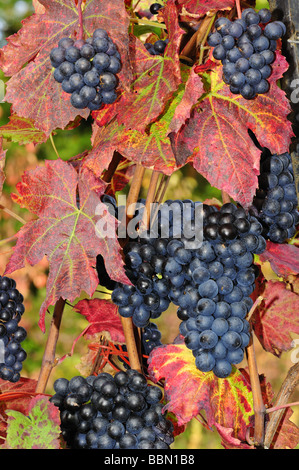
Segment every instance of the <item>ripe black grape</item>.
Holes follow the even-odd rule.
[[[148,385],[144,376],[136,371],[130,369],[126,371],[119,371],[114,376],[103,372],[96,376],[83,377],[77,376],[69,381],[63,378],[56,380],[54,384],[55,393],[49,400],[60,409],[61,421],[61,432],[69,449],[83,448],[106,449],[117,449],[121,448],[132,449],[141,448],[149,441],[153,448],[168,448],[173,441],[173,424],[162,415],[161,408],[157,406],[163,395],[160,388],[156,386]],[[82,389],[89,389],[89,395],[83,394]]]
[[[148,51],[151,55],[163,55],[166,47],[168,43],[168,39],[164,39],[166,40],[159,40],[153,43],[148,43],[147,41],[144,45]]]

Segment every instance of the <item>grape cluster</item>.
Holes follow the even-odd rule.
[[[147,42],[144,44],[146,48],[151,55],[163,55],[165,51],[165,49],[169,41],[170,40],[167,39],[163,40],[159,40],[152,44]]]
[[[216,20],[215,25],[215,32],[211,33],[208,38],[208,44],[213,47],[213,54],[214,58],[221,61],[223,65],[223,80],[230,87],[230,91],[235,94],[241,94],[244,98],[249,100],[254,98],[259,94],[263,94],[269,91],[270,85],[267,79],[271,76],[272,72],[271,64],[275,61],[275,53],[277,46],[277,40],[283,36],[286,32],[286,28],[283,22],[277,21],[271,22],[271,12],[267,9],[263,9],[258,12],[251,8],[247,8],[242,13],[242,18],[232,22],[228,18],[222,17]]]
[[[22,362],[26,359],[27,355],[25,351],[21,346],[21,342],[25,340],[27,335],[26,331],[19,323],[25,310],[23,303],[23,296],[16,288],[16,284],[14,280],[5,276],[0,276],[0,378],[15,383],[20,379],[20,373],[22,369]]]
[[[91,110],[99,110],[103,104],[112,104],[117,98],[116,88],[118,84],[117,74],[121,69],[121,58],[116,46],[103,28],[99,28],[94,31],[93,36],[83,40],[79,40],[75,41],[69,37],[65,37],[59,40],[58,47],[53,48],[50,53],[51,64],[55,68],[54,75],[54,79],[61,84],[62,88],[66,93],[71,94],[71,104],[76,108],[81,109],[88,108]]]
[[[271,241],[275,243],[283,243],[288,239],[293,237],[296,232],[296,226],[299,222],[299,214],[297,209],[298,203],[294,179],[294,175],[291,157],[289,153],[271,155],[271,153],[268,149],[264,149],[262,153],[261,160],[259,182],[259,186],[254,199],[253,204],[264,227],[264,236]]]
[[[131,369],[125,371],[119,371],[113,376],[105,371],[96,376],[89,376],[85,378],[81,376],[76,376],[69,380],[62,378],[56,380],[54,384],[55,393],[50,399],[60,410],[62,436],[65,440],[69,448],[78,449],[168,449],[173,440],[173,424],[163,416],[162,411],[163,406],[160,402],[163,394],[160,387],[149,385],[145,377],[135,370]]]
[[[255,286],[256,273],[253,263],[253,253],[260,254],[265,250],[266,242],[262,235],[263,227],[256,217],[246,214],[245,210],[232,204],[224,204],[220,210],[212,206],[203,205],[203,243],[197,248],[193,240],[186,236],[177,237],[178,231],[189,222],[178,218],[163,220],[163,209],[159,218],[157,237],[146,233],[142,238],[129,242],[125,247],[127,274],[133,286],[118,284],[112,295],[112,301],[119,306],[120,315],[131,318],[136,327],[145,328],[151,320],[159,317],[168,307],[171,302],[178,306],[177,314],[181,322],[180,331],[195,357],[197,367],[204,372],[213,370],[217,377],[227,377],[231,371],[231,364],[238,364],[243,357],[244,349],[249,341],[249,325],[245,318],[252,305],[251,295]],[[189,221],[192,225],[196,203],[190,201],[192,208]],[[161,237],[165,227],[170,222],[169,237]],[[186,201],[165,201],[166,205],[176,202],[184,206]]]

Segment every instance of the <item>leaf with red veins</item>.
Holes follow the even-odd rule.
[[[3,142],[3,138],[4,137],[0,136],[0,195],[1,197],[4,182],[5,180],[5,175],[4,171],[6,154],[7,150],[3,150],[3,146],[2,148]]]
[[[179,55],[179,49],[182,35],[185,33],[179,26],[175,4],[173,0],[168,1],[163,11],[169,37],[169,42],[166,48],[163,56],[158,55],[154,56],[150,55],[140,40],[134,36],[130,35],[130,43],[129,52],[134,74],[134,78],[131,92],[123,91],[117,101],[112,105],[103,109],[92,114],[100,126],[106,124],[116,117],[117,121],[119,125],[124,125],[127,130],[133,129],[139,132],[144,132],[146,126],[153,122],[163,111],[167,102],[176,90],[181,82]]]
[[[122,158],[109,184],[108,189],[104,193],[114,196],[116,192],[122,190],[128,183],[132,177],[134,173],[135,169],[135,164],[132,162],[124,158]]]
[[[254,449],[254,447],[244,442],[242,442],[238,439],[234,437],[233,438],[233,433],[234,429],[226,428],[216,423],[215,426],[221,438],[222,439],[221,444],[225,449]]]
[[[85,331],[85,334],[90,337],[98,333],[102,333],[110,340],[117,343],[125,343],[125,338],[121,321],[118,311],[118,307],[109,300],[96,298],[92,299],[88,299],[80,300],[74,307],[75,310],[85,317],[90,324]]]
[[[21,29],[18,33],[8,38],[8,44],[0,50],[0,67],[6,75],[11,77],[7,84],[6,101],[12,103],[12,110],[21,117],[32,119],[36,128],[42,131],[48,136],[57,128],[64,128],[79,115],[86,119],[90,113],[89,109],[79,110],[73,107],[70,102],[70,96],[62,90],[61,85],[54,80],[52,67],[49,56],[52,48],[56,47],[61,38],[67,36],[76,39],[79,29],[79,19],[76,5],[73,0],[67,0],[63,2],[56,0],[41,0],[41,4],[45,7],[45,14],[35,14],[25,20]],[[129,18],[122,0],[117,0],[108,4],[92,0],[84,4],[83,11],[84,34],[90,37],[96,28],[101,27],[107,30],[112,40],[118,46],[122,62],[122,69],[120,78],[124,87],[128,88],[132,75],[128,55],[128,34]]]
[[[161,172],[168,175],[172,174],[178,167],[177,167],[170,140],[168,133],[170,124],[178,105],[184,94],[184,85],[181,84],[169,103],[165,113],[161,115],[157,121],[149,126],[148,132],[144,133],[134,130],[130,130],[118,125],[116,121],[111,122],[105,127],[100,127],[95,135],[92,149],[82,163],[81,170],[82,174],[92,173],[96,176],[101,174],[103,170],[107,168],[113,156],[114,151],[118,151],[122,156],[129,160],[142,165],[150,169]]]
[[[201,1],[203,0],[178,0],[178,4],[181,10],[180,13],[184,21],[193,21],[200,18],[210,12],[214,10],[215,12],[221,10],[228,10],[233,8],[235,4],[235,0],[207,0]]]
[[[260,95],[253,100],[246,100],[239,95],[233,95],[222,80],[222,65],[211,72],[211,89],[206,91],[194,108],[191,117],[185,126],[176,134],[171,136],[174,151],[178,164],[184,164],[188,157],[192,158],[195,169],[207,179],[211,185],[225,191],[235,200],[247,208],[251,205],[258,183],[258,176],[260,169],[260,152],[254,144],[248,133],[248,128],[253,131],[261,145],[268,148],[274,153],[283,153],[288,151],[293,133],[291,125],[286,116],[290,113],[290,105],[285,94],[271,78],[271,90],[266,94]],[[277,52],[277,59],[273,66],[275,80],[288,68],[285,59]]]
[[[292,274],[299,274],[299,249],[297,246],[288,244],[277,244],[267,240],[267,245],[266,250],[260,255],[260,259],[263,263],[269,261],[273,270],[277,275],[285,278]]]
[[[299,306],[299,296],[286,288],[285,282],[267,281],[264,291],[260,292],[264,299],[262,303],[256,310],[252,317],[252,323],[255,333],[264,349],[279,357],[283,351],[287,351],[293,348],[291,333],[299,334],[299,320],[298,316]]]
[[[193,105],[195,105],[200,97],[202,96],[205,91],[201,78],[194,70],[196,66],[192,66],[194,67],[190,71],[190,73],[186,83],[185,90],[182,98],[176,108],[172,119],[169,126],[169,132],[178,132],[190,117],[191,112]]]
[[[252,426],[251,419],[253,412],[253,403],[250,382],[240,371],[234,368],[232,374],[226,379],[218,379],[212,372],[204,373],[196,368],[194,356],[181,339],[175,344],[165,345],[155,348],[149,356],[148,367],[149,376],[155,382],[164,379],[164,388],[167,402],[165,409],[175,414],[178,420],[178,424],[185,424],[204,410],[208,426],[212,428],[216,423],[224,428],[233,429],[232,437],[245,442],[247,429]]]
[[[6,139],[14,142],[18,142],[21,146],[31,142],[35,144],[42,143],[47,140],[47,136],[41,131],[35,128],[34,124],[32,120],[20,117],[13,113],[9,118],[9,122],[6,124],[0,127],[0,136],[2,136]]]
[[[0,437],[4,438],[6,437],[7,421],[6,409],[19,411],[27,414],[29,404],[32,397],[35,393],[37,382],[36,380],[21,377],[17,383],[13,383],[0,379]]]
[[[17,243],[6,269],[7,274],[24,267],[26,261],[31,265],[37,264],[46,255],[49,262],[49,276],[47,282],[47,296],[40,310],[40,327],[44,331],[44,319],[47,308],[52,305],[61,297],[72,302],[84,291],[91,297],[98,286],[98,277],[95,269],[96,263],[96,257],[99,253],[107,260],[106,265],[107,271],[111,278],[119,282],[130,283],[125,274],[121,254],[121,249],[116,236],[116,229],[118,222],[108,212],[106,207],[100,200],[100,196],[90,189],[88,182],[82,180],[73,167],[64,161],[45,161],[45,167],[39,167],[24,174],[21,182],[16,186],[20,195],[12,195],[13,200],[39,217],[25,224],[17,234]],[[77,205],[77,192],[80,203],[80,209]],[[107,232],[102,231],[107,227]]]

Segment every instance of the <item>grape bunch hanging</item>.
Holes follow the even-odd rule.
[[[264,227],[264,236],[271,241],[275,243],[283,243],[288,239],[292,238],[296,233],[296,227],[299,222],[299,214],[297,208],[298,204],[292,161],[289,152],[280,155],[274,154],[273,156],[267,148],[262,151],[261,159],[259,181],[259,186],[253,201],[253,205]]]
[[[114,103],[117,98],[117,94],[116,90],[118,83],[118,79],[117,75],[121,68],[121,58],[116,46],[104,29],[99,28],[94,31],[93,36],[83,40],[79,40],[75,41],[69,37],[65,37],[60,40],[57,47],[53,48],[50,53],[51,64],[55,68],[54,73],[54,79],[61,84],[62,89],[71,96],[70,100],[73,107],[80,109],[89,108],[91,111],[100,109],[102,105]]]
[[[230,91],[234,94],[240,94],[246,99],[250,100],[254,98],[258,95],[267,93],[270,89],[270,85],[267,79],[271,76],[272,72],[271,64],[275,61],[275,53],[277,46],[277,40],[283,37],[286,32],[286,28],[283,22],[277,21],[271,22],[271,12],[267,9],[263,9],[258,12],[251,8],[247,8],[242,13],[242,18],[232,21],[225,17],[218,18],[215,23],[215,32],[211,33],[208,38],[208,44],[213,47],[213,57],[223,63],[223,80],[230,87]]]
[[[22,348],[21,343],[27,338],[27,332],[19,323],[25,310],[23,302],[23,296],[16,288],[16,284],[14,280],[5,276],[0,276],[0,378],[15,383],[20,379],[20,373],[22,369],[22,362],[26,359],[27,355],[26,351]]]
[[[93,375],[86,377],[76,376],[68,380],[64,378],[57,379],[54,384],[55,393],[50,400],[60,411],[62,436],[70,449],[168,449],[173,440],[173,423],[162,415],[163,406],[161,402],[163,395],[159,387],[148,384],[146,378],[140,373],[132,368],[126,371],[119,371],[114,376],[104,371],[97,376]]]
[[[177,233],[183,233],[187,222],[182,213],[182,218],[163,219],[163,209],[159,217],[157,237],[148,233],[134,241],[130,241],[125,247],[126,273],[133,285],[117,284],[112,293],[112,300],[119,308],[120,316],[131,317],[134,324],[140,328],[146,328],[152,320],[157,318],[167,309],[171,302],[178,306],[177,315],[182,322],[180,326],[180,333],[184,336],[187,347],[191,349],[195,357],[196,366],[203,372],[213,371],[216,376],[222,378],[228,377],[232,370],[232,364],[240,364],[244,355],[244,349],[249,343],[249,324],[246,317],[253,303],[250,297],[255,287],[256,272],[253,262],[253,254],[260,254],[265,250],[266,242],[262,235],[263,227],[256,217],[246,214],[245,210],[232,204],[224,204],[220,210],[212,206],[203,205],[203,243],[198,247],[194,245],[194,241],[188,237],[177,237]],[[192,208],[189,221],[192,226],[196,203],[190,201]],[[162,237],[163,232],[170,221],[169,237]],[[165,201],[165,206],[175,202],[184,207],[184,201]]]

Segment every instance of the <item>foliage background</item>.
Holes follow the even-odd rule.
[[[28,332],[28,336],[22,345],[29,355],[23,365],[22,376],[34,379],[38,378],[51,315],[46,316],[46,335],[42,333],[38,326],[39,310],[46,294],[47,264],[46,260],[34,267],[29,266],[10,275],[17,281],[17,287],[24,296],[26,311],[21,322]],[[24,146],[6,142],[4,148],[8,149],[6,161],[6,178],[0,203],[5,207],[12,210],[27,221],[29,214],[11,201],[10,194],[16,191],[16,185],[24,171],[43,164],[44,160],[56,159],[57,155],[49,139],[47,142],[36,146],[31,144]],[[197,201],[213,198],[220,198],[220,191],[211,187],[191,166],[187,165],[171,176],[165,199],[191,199]],[[68,131],[58,131],[54,137],[55,145],[60,158],[66,160],[90,148],[91,121],[83,121],[78,128]],[[21,26],[21,20],[33,13],[32,0],[7,0],[0,7],[0,47],[4,46],[6,37],[18,31]],[[276,394],[288,370],[293,364],[291,360],[292,351],[283,354],[279,359],[264,351],[256,339],[255,342],[259,373],[265,373]],[[194,418],[188,425],[185,433],[177,437],[172,447],[178,449],[213,449],[222,448],[218,433],[207,430]],[[61,357],[70,352],[74,341],[89,323],[80,315],[73,311],[71,305],[66,305],[63,317],[57,349],[57,357]],[[81,338],[77,343],[73,355],[68,357],[54,368],[45,393],[53,394],[53,382],[59,377],[69,378],[80,373],[78,369],[81,359],[87,352],[87,342]],[[14,241],[9,240],[20,228],[22,224],[4,212],[0,210],[0,274],[2,274],[12,251]],[[178,333],[179,321],[175,313],[175,306],[171,306],[156,322],[162,334],[162,342],[171,343]],[[10,112],[10,104],[0,103],[0,125],[7,124]],[[145,197],[149,183],[150,173],[146,171],[141,195]],[[297,406],[292,417],[293,422],[299,425],[299,410]],[[257,8],[268,7],[268,2],[264,0],[257,0]],[[292,401],[299,401],[299,390],[292,396]],[[5,78],[0,70],[0,79],[5,81]],[[239,367],[246,366],[246,359]]]

